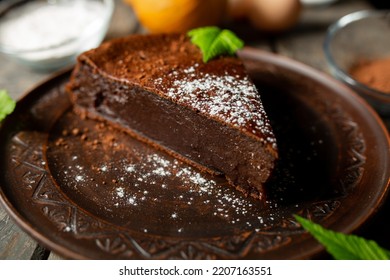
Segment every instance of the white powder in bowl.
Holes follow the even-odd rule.
[[[38,60],[52,59],[75,55],[80,52],[93,47],[100,43],[103,38],[105,31],[99,38],[99,34],[106,24],[105,19],[107,15],[106,6],[100,1],[79,0],[77,1],[56,1],[52,3],[49,1],[37,1],[29,2],[6,13],[0,21],[0,43],[6,51],[19,52],[24,59],[40,61]],[[76,41],[80,38],[86,38],[84,42]]]

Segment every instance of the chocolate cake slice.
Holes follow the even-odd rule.
[[[76,111],[89,117],[104,120],[126,131],[135,137],[169,153],[205,171],[217,174],[223,174],[232,185],[246,194],[262,199],[264,193],[263,186],[272,172],[277,156],[276,141],[262,104],[258,91],[248,76],[242,63],[237,57],[221,57],[203,64],[201,51],[184,35],[134,35],[127,37],[113,40],[80,55],[67,88]]]

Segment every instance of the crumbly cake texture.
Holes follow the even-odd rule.
[[[79,55],[78,62],[67,88],[77,111],[92,117],[106,120],[118,127],[123,128],[134,136],[168,152],[206,171],[224,174],[231,184],[246,194],[261,198],[264,192],[263,185],[271,174],[277,155],[276,141],[256,87],[249,78],[241,61],[235,57],[222,57],[203,64],[201,51],[184,35],[135,35],[118,39],[103,44],[98,48]]]

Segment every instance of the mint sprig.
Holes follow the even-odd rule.
[[[0,90],[0,121],[1,121],[8,115],[12,113],[15,108],[16,104],[16,102],[9,96],[7,91],[5,90]]]
[[[353,235],[349,235],[326,229],[319,225],[311,221],[296,215],[295,217],[302,227],[311,233],[326,249],[335,259],[342,260],[390,260],[390,252],[380,247],[375,241],[369,240]]]
[[[203,60],[205,63],[214,58],[223,55],[228,55],[233,56],[237,50],[242,48],[244,46],[244,42],[235,35],[232,31],[225,29],[221,29],[217,27],[213,26],[203,27],[191,30],[186,34],[191,38],[191,42],[200,48],[202,52],[203,56]]]

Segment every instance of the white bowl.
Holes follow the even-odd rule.
[[[55,70],[75,62],[75,58],[83,51],[96,47],[101,43],[107,32],[114,8],[114,0],[54,0],[42,1],[36,0],[34,1],[14,1],[3,9],[0,13],[0,51],[17,61],[34,69],[47,70]]]

